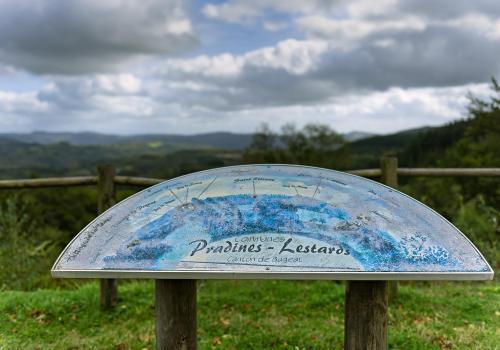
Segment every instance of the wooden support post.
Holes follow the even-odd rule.
[[[103,309],[110,309],[116,306],[118,297],[118,292],[117,283],[116,279],[100,279],[100,304]]]
[[[344,350],[383,350],[387,349],[387,333],[388,311],[387,281],[347,281],[345,300],[345,313]]]
[[[396,156],[392,154],[388,154],[383,156],[380,161],[381,169],[381,182],[390,187],[397,189],[398,185],[398,160]],[[389,281],[389,300],[393,300],[397,298],[398,292],[398,281]]]
[[[196,350],[197,346],[196,284],[196,280],[167,280],[159,279],[155,281],[155,292],[156,296],[155,300],[156,322],[156,350]]]
[[[101,165],[97,167],[98,179],[97,185],[98,195],[98,214],[102,213],[111,207],[116,203],[116,194],[114,180],[116,173],[115,168],[111,165]],[[117,283],[116,279],[100,279],[100,303],[102,308],[111,308],[116,305],[118,296]]]
[[[394,155],[387,155],[382,157],[380,162],[381,166],[381,182],[390,187],[397,189],[398,185],[398,176],[397,172],[398,164],[398,158]]]

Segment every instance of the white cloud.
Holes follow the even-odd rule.
[[[167,60],[157,69],[166,76],[183,74],[188,76],[219,77],[217,78],[234,77],[242,74],[245,69],[268,69],[283,70],[290,74],[297,75],[303,74],[313,69],[322,53],[326,52],[329,44],[325,41],[317,40],[301,41],[293,39],[289,39],[278,43],[276,46],[262,48],[237,56],[227,53],[210,57],[205,55],[200,56],[190,59],[173,59]]]
[[[289,27],[288,23],[281,21],[264,21],[263,24],[264,29],[271,32],[275,32],[283,30]]]
[[[0,77],[5,76],[13,76],[16,72],[15,68],[9,65],[5,65],[0,63]]]
[[[234,76],[239,74],[242,66],[242,60],[228,53],[212,56],[212,57],[205,55],[200,56],[190,59],[172,59],[165,61],[165,63],[158,68],[158,72],[167,75],[177,75],[181,74],[190,75],[198,75],[208,77],[213,76],[223,78],[229,76]]]
[[[438,21],[441,25],[457,28],[465,28],[469,30],[473,31],[481,35],[483,35],[492,40],[500,40],[500,18],[491,18],[485,15],[481,14],[471,14],[447,20]]]
[[[173,59],[167,60],[161,64],[150,74],[150,78],[158,81],[151,93],[158,99],[170,101],[189,106],[193,105],[215,110],[237,110],[241,108],[257,108],[263,106],[291,104],[301,103],[308,100],[320,100],[330,95],[332,91],[323,89],[324,84],[320,81],[315,82],[311,77],[321,64],[322,55],[328,51],[329,47],[328,42],[317,40],[300,41],[292,39],[280,42],[276,46],[257,49],[240,55],[224,54],[211,57],[201,56],[190,59]]]
[[[99,110],[105,113],[110,113],[113,115],[126,115],[137,116],[140,118],[146,118],[152,115],[154,110],[156,103],[149,98],[144,96],[118,96],[100,95],[92,96],[92,103],[97,111]]]
[[[320,57],[328,48],[328,43],[324,41],[299,41],[294,39],[290,39],[279,43],[274,47],[269,47],[249,52],[242,56],[243,65],[248,67],[267,68],[279,70],[284,70],[290,74],[295,75],[302,75],[314,69],[317,65]]]
[[[141,81],[132,74],[121,73],[123,74],[112,75],[108,74],[107,75],[101,74],[97,75],[92,79],[85,79],[85,84],[89,86],[89,88],[101,93],[110,94],[138,94],[141,90]]]
[[[267,11],[273,11],[291,13],[308,13],[315,10],[329,7],[329,1],[317,0],[276,0],[272,1],[264,0],[255,0],[251,1],[243,0],[234,0],[219,4],[207,4],[202,9],[202,13],[207,17],[231,23],[244,23],[255,19],[256,18],[264,16]]]
[[[73,1],[59,0],[34,0],[29,2],[19,1],[0,1],[0,61],[13,66],[37,73],[76,74],[115,70],[124,63],[145,56],[170,54],[184,51],[193,46],[196,40],[192,25],[181,0],[150,0],[146,1],[124,0],[112,0],[108,1],[94,0]]]
[[[146,95],[141,79],[131,74],[123,74],[98,74],[93,76],[79,77],[62,77],[56,78],[52,83],[45,85],[37,95],[38,99],[58,110],[62,113],[65,111],[91,111],[98,110],[105,114],[107,113],[150,114],[152,109],[146,106],[153,102]]]
[[[27,113],[31,114],[44,113],[50,110],[49,104],[38,99],[36,93],[32,92],[26,93],[16,93],[12,92],[0,91],[0,112],[8,114],[18,114]]]
[[[351,44],[355,41],[380,32],[413,31],[422,31],[427,27],[426,22],[419,18],[409,16],[404,18],[387,20],[370,20],[348,19],[335,19],[319,15],[303,16],[296,21],[298,28],[309,36],[332,40],[336,42],[340,41],[344,43]]]
[[[378,0],[375,7],[373,1],[369,0],[360,0],[348,1],[342,1],[345,6],[345,11],[349,17],[360,18],[373,17],[377,17],[382,16],[393,13],[397,10],[399,4],[399,0]]]

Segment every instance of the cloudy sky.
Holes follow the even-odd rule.
[[[426,125],[439,125],[464,116],[468,92],[482,96],[488,94],[488,81],[493,76],[500,77],[500,2],[496,0],[380,0],[376,1],[282,0],[177,1],[173,0],[0,0],[0,132],[61,131],[91,131],[126,134],[139,133],[192,133],[222,130],[249,133],[266,121],[274,130],[291,121],[299,127],[309,122],[326,123],[341,133],[356,130],[384,133]]]

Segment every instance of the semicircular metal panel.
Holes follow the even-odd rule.
[[[149,188],[119,203],[101,215],[78,234],[63,252],[51,271],[54,277],[234,278],[329,279],[490,279],[493,275],[491,268],[477,249],[459,230],[434,211],[417,201],[395,190],[370,180],[344,173],[320,168],[286,165],[250,165],[213,169],[176,178]]]

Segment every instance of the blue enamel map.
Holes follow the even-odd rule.
[[[101,215],[78,234],[63,252],[54,265],[52,273],[55,277],[166,278],[259,278],[314,279],[490,279],[493,275],[491,268],[477,249],[460,231],[436,212],[410,197],[379,183],[349,174],[320,168],[286,165],[247,165],[208,170],[176,178],[151,187],[121,202]]]

